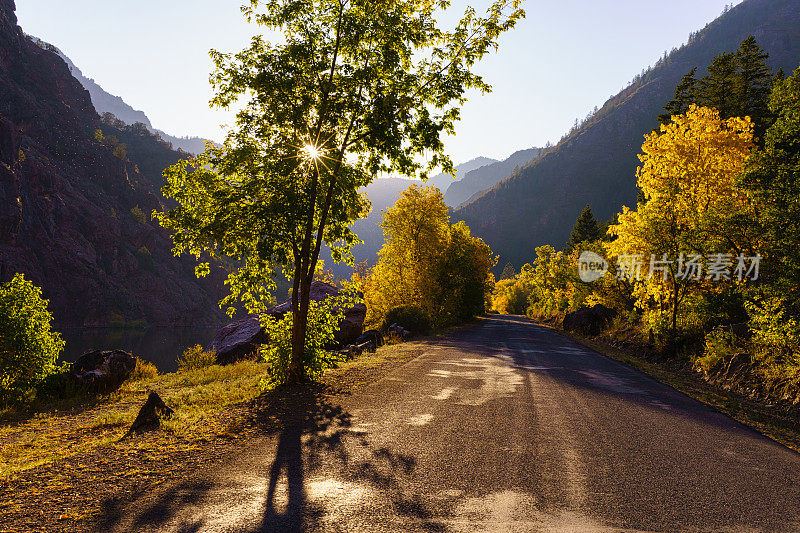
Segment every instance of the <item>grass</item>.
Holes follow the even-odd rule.
[[[172,450],[192,448],[217,437],[237,437],[242,423],[232,411],[232,405],[246,411],[243,403],[255,398],[264,392],[262,381],[267,372],[267,363],[252,361],[244,361],[231,365],[212,365],[159,375],[151,365],[137,365],[133,379],[126,381],[120,389],[109,395],[97,398],[76,397],[34,406],[38,412],[8,410],[0,415],[0,481],[18,473],[62,459],[79,457],[102,447],[110,447],[123,456],[137,450],[162,456]],[[323,381],[351,391],[379,379],[392,368],[418,355],[420,349],[408,344],[381,347],[375,354],[365,354],[325,373]],[[162,421],[162,430],[146,436],[126,436],[128,430],[150,391],[156,391],[175,412],[171,418]]]
[[[96,399],[83,398],[87,405],[80,405],[80,399],[71,398],[40,407],[45,410],[32,416],[23,412],[5,412],[6,423],[0,426],[0,480],[16,473],[61,459],[85,453],[99,447],[112,444],[122,452],[141,443],[136,439],[123,439],[150,390],[156,390],[164,401],[175,410],[175,415],[163,424],[164,432],[159,432],[159,438],[146,440],[153,448],[198,442],[229,431],[226,418],[219,416],[227,407],[254,398],[262,392],[260,383],[267,366],[261,362],[245,361],[232,365],[222,366],[216,365],[184,372],[155,375],[148,371],[140,371],[136,380],[128,381],[115,393]]]

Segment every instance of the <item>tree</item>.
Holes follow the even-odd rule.
[[[661,124],[668,124],[672,119],[672,115],[680,115],[687,112],[691,104],[697,102],[698,81],[695,76],[697,68],[693,67],[688,73],[683,76],[676,89],[674,98],[664,108],[666,113],[659,115],[658,119]]]
[[[685,114],[691,104],[716,108],[723,119],[749,116],[754,124],[754,131],[758,141],[763,143],[763,135],[773,120],[768,108],[768,101],[770,90],[775,78],[766,62],[768,55],[757,43],[752,35],[742,41],[737,51],[720,54],[713,59],[707,70],[707,74],[699,80],[695,79],[696,67],[684,76],[676,89],[675,96],[664,108],[666,112],[658,117],[661,124],[668,124],[673,115]]]
[[[733,116],[749,116],[754,124],[754,135],[763,142],[763,136],[773,119],[769,109],[769,98],[774,77],[766,62],[769,56],[757,43],[754,37],[751,35],[742,42],[736,53],[736,60],[738,68],[736,83],[737,108],[733,112]]]
[[[322,244],[332,245],[334,259],[352,261],[348,249],[358,240],[349,225],[368,211],[367,201],[357,192],[381,172],[424,178],[437,167],[453,174],[453,164],[445,154],[441,134],[452,134],[468,89],[491,90],[488,84],[472,71],[476,62],[497,46],[499,36],[524,15],[520,0],[496,0],[481,17],[471,7],[452,31],[438,28],[435,18],[448,3],[417,0],[374,2],[363,0],[253,0],[243,10],[247,18],[277,35],[274,43],[255,36],[249,48],[235,55],[211,52],[217,68],[211,78],[215,88],[214,105],[226,108],[249,96],[222,148],[211,148],[191,162],[180,162],[166,171],[164,194],[177,200],[179,207],[156,215],[163,225],[173,231],[174,252],[206,257],[229,256],[239,263],[227,280],[231,293],[221,304],[231,306],[239,300],[251,311],[260,311],[272,285],[272,273],[279,268],[292,280],[293,347],[289,380],[304,380],[303,356],[309,307],[309,292]],[[197,266],[199,276],[209,272],[208,260]]]
[[[0,402],[4,403],[18,398],[49,375],[59,371],[56,361],[65,344],[59,333],[51,331],[52,314],[47,310],[48,301],[41,298],[41,289],[29,281],[21,274],[16,274],[9,283],[0,284]]]
[[[507,262],[499,278],[501,280],[512,279],[516,277],[516,272],[512,263],[511,262]]]
[[[800,196],[800,145],[797,140],[800,136],[800,67],[787,79],[776,82],[770,98],[770,111],[777,119],[766,133],[764,148],[755,152],[749,161],[741,180],[742,185],[749,193],[758,206],[758,221],[764,245],[764,280],[770,284],[772,291],[784,298],[795,314],[800,310],[800,244],[800,208],[797,201]]]
[[[712,61],[707,70],[708,74],[699,80],[697,104],[703,106],[715,108],[721,116],[726,118],[736,116],[743,106],[737,100],[737,91],[742,88],[737,78],[738,68],[735,52],[727,52],[716,56]]]
[[[385,212],[381,225],[384,231],[385,242],[378,254],[380,260],[364,281],[364,296],[368,306],[368,321],[378,323],[394,308],[409,305],[421,308],[437,326],[452,324],[483,312],[485,296],[492,288],[489,284],[490,271],[495,262],[487,245],[481,240],[470,235],[469,228],[462,222],[451,225],[442,193],[437,187],[412,185],[402,193],[396,204]]]
[[[656,298],[660,306],[670,308],[670,323],[673,334],[676,330],[678,309],[689,288],[702,282],[691,277],[680,277],[679,268],[683,266],[685,275],[688,263],[681,264],[678,260],[682,252],[687,261],[691,255],[706,257],[708,253],[740,252],[747,243],[737,239],[738,231],[731,235],[729,221],[741,216],[752,219],[753,211],[748,197],[736,185],[736,179],[752,149],[752,125],[749,119],[731,118],[724,121],[716,110],[692,105],[686,115],[673,116],[673,122],[646,136],[640,157],[642,164],[637,170],[637,182],[647,200],[633,211],[624,206],[617,224],[610,226],[609,233],[619,238],[607,244],[611,255],[637,257],[643,261],[643,280],[638,285],[638,298],[643,308],[650,297]],[[651,259],[660,269],[648,277]],[[665,258],[671,262],[661,263]]]
[[[600,240],[602,236],[599,223],[593,214],[589,205],[587,204],[576,221],[564,251],[568,254],[575,249],[577,245],[583,242],[590,242]]]

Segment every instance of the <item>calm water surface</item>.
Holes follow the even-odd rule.
[[[218,327],[151,327],[143,330],[118,330],[107,328],[72,328],[58,329],[66,343],[61,359],[72,362],[85,352],[97,349],[122,349],[155,364],[160,372],[171,372],[177,370],[177,358],[187,347],[199,344],[208,348]]]

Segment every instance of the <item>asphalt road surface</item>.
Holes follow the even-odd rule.
[[[520,317],[498,316],[425,345],[424,353],[359,393],[331,403],[323,398],[299,398],[307,414],[288,417],[284,431],[249,445],[241,454],[199,479],[171,486],[112,517],[107,529],[121,531],[483,531],[491,532],[546,531],[604,532],[617,531],[800,531],[800,456],[702,404],[630,368]]]

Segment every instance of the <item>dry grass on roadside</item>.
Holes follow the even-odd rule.
[[[244,361],[234,365],[222,366],[216,365],[180,373],[172,373],[126,382],[116,393],[97,399],[86,399],[86,406],[76,405],[74,399],[65,400],[62,407],[57,401],[44,411],[26,419],[23,414],[5,413],[9,422],[0,426],[0,480],[21,471],[63,458],[81,454],[101,446],[112,444],[122,450],[139,442],[135,439],[123,439],[149,392],[154,389],[175,412],[172,419],[163,421],[165,432],[154,446],[167,446],[178,437],[183,443],[203,440],[228,431],[225,420],[218,416],[225,407],[251,399],[261,393],[260,382],[266,371],[266,365],[260,362]]]

